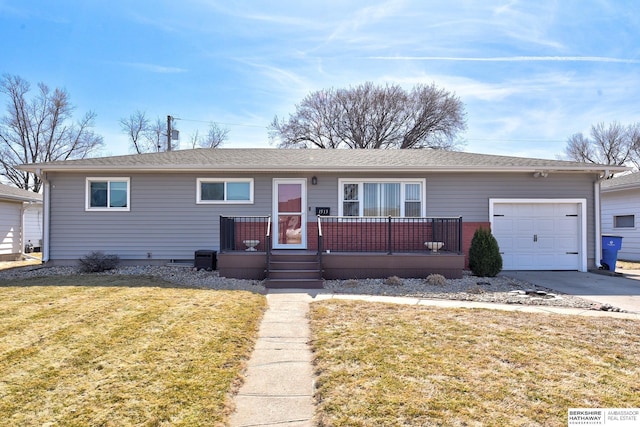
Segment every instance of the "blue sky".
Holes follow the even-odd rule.
[[[71,1],[0,0],[0,73],[18,75],[33,83],[66,88],[79,116],[90,109],[97,113],[96,131],[105,138],[104,155],[128,154],[130,149],[118,121],[137,110],[145,111],[150,118],[175,116],[183,145],[196,130],[205,133],[211,120],[230,130],[225,147],[270,147],[266,128],[275,115],[285,118],[308,93],[325,88],[354,86],[367,81],[398,84],[409,89],[417,83],[434,84],[458,95],[466,107],[468,129],[461,137],[466,143],[463,151],[553,159],[563,152],[568,136],[578,132],[588,133],[592,123],[619,121],[625,125],[640,121],[640,10],[635,0],[441,1],[400,0],[326,1],[219,1],[205,0],[153,1],[147,0]]]

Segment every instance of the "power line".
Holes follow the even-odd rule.
[[[240,123],[234,123],[222,122],[210,120],[209,121],[193,119],[187,119],[178,117],[174,117],[175,120],[178,120],[191,122],[206,123],[208,124],[213,123],[221,125],[233,126],[250,127],[261,128],[265,128],[268,126],[255,125]]]

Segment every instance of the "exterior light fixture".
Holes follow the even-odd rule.
[[[311,179],[311,184],[313,185],[317,185],[318,181],[317,177],[315,176],[314,175]]]

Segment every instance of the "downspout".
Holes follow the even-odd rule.
[[[20,254],[25,255],[26,251],[25,252],[26,247],[25,236],[25,219],[26,207],[29,202],[24,202],[21,204],[20,217],[20,222],[19,251]]]
[[[595,259],[595,264],[598,269],[602,267],[600,262],[601,258],[601,203],[600,198],[601,182],[609,175],[609,171],[605,170],[604,174],[598,177],[598,178],[594,183],[594,197],[595,237],[595,254],[594,261]]]
[[[44,187],[43,198],[43,238],[42,259],[42,263],[48,262],[49,258],[49,245],[50,215],[50,185],[47,181],[43,180]]]
[[[50,184],[45,173],[41,173],[39,168],[38,170],[37,168],[36,173],[42,179],[43,187],[43,231],[42,239],[43,237],[42,247],[42,263],[48,262],[49,258],[49,247],[50,217],[50,208],[51,204],[50,201],[51,193],[50,188]]]

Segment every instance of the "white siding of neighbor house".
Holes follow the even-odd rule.
[[[0,255],[8,255],[21,253],[21,241],[20,237],[21,221],[21,215],[22,203],[19,203],[0,201]]]
[[[609,235],[622,236],[622,247],[618,254],[618,259],[634,261],[640,261],[640,189],[635,190],[630,190],[601,193],[601,202],[602,234]],[[635,227],[631,228],[614,228],[614,217],[622,215],[635,215]]]
[[[25,245],[30,241],[34,247],[41,247],[40,243],[43,238],[43,213],[42,204],[34,204],[32,205],[27,205],[24,212],[24,241]]]
[[[333,216],[338,214],[339,197],[338,180],[342,178],[426,178],[426,216],[462,216],[466,222],[489,222],[489,198],[587,198],[588,253],[592,262],[594,223],[593,200],[593,183],[596,175],[580,174],[551,174],[546,178],[534,178],[532,173],[450,173],[396,174],[348,173],[327,175],[310,173],[257,175],[245,174],[164,173],[104,174],[109,177],[129,177],[131,181],[131,209],[126,212],[85,212],[85,178],[101,174],[50,173],[50,260],[55,261],[74,261],[95,250],[116,254],[124,260],[148,261],[147,252],[152,254],[151,260],[192,259],[197,249],[219,249],[219,216],[272,215],[272,178],[307,178],[308,221],[313,221],[316,207],[329,207]],[[209,177],[228,178],[254,178],[254,203],[233,205],[196,204],[196,179]],[[312,175],[317,176],[317,185],[310,184]]]

